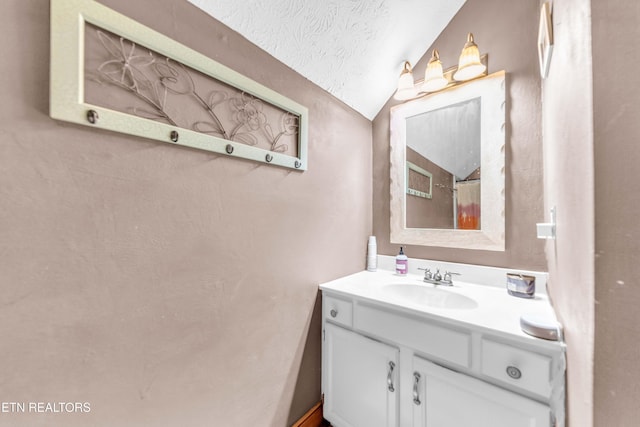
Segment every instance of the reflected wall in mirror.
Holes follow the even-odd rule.
[[[407,164],[418,164],[432,170],[438,176],[435,183],[436,195],[430,201],[420,200],[407,191],[406,206],[406,223],[409,228],[480,229],[480,163],[481,159],[480,122],[481,99],[479,97],[406,118],[406,152]],[[410,171],[407,176],[409,182],[413,176]]]
[[[504,177],[505,73],[502,71],[435,94],[429,95],[394,107],[391,111],[391,243],[504,251]],[[430,197],[424,197],[415,187],[425,173],[429,175]],[[423,188],[427,181],[422,179]]]

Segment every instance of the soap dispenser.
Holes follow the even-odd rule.
[[[406,275],[408,271],[408,258],[404,253],[403,248],[401,245],[399,253],[396,257],[396,274],[401,275]]]

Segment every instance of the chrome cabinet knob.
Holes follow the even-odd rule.
[[[509,377],[513,379],[520,379],[522,375],[521,370],[514,366],[509,366],[506,368],[506,372]]]
[[[332,309],[330,312],[331,317],[335,318],[336,316],[337,318],[338,311],[336,309]]]

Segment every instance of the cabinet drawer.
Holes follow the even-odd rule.
[[[412,348],[424,354],[441,360],[448,364],[454,364],[466,368],[471,368],[471,337],[469,332],[457,330],[425,319],[404,314],[397,314],[383,309],[362,304],[357,304],[355,310],[355,328],[374,336]]]
[[[443,368],[421,358],[413,357],[413,398],[417,400],[411,406],[413,410],[413,426],[442,426],[465,427],[473,426],[488,427],[551,427],[551,410],[549,406],[519,394],[466,375]]]
[[[350,300],[346,300],[327,295],[323,295],[323,314],[324,318],[338,324],[340,324],[351,328],[353,324],[353,314],[352,303]]]
[[[481,370],[483,374],[500,381],[534,393],[545,398],[549,398],[551,393],[551,357],[506,345],[490,340],[482,339]]]

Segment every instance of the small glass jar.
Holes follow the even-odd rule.
[[[506,283],[507,290],[510,295],[522,298],[535,298],[535,276],[526,275],[514,273],[507,273],[507,285]]]

